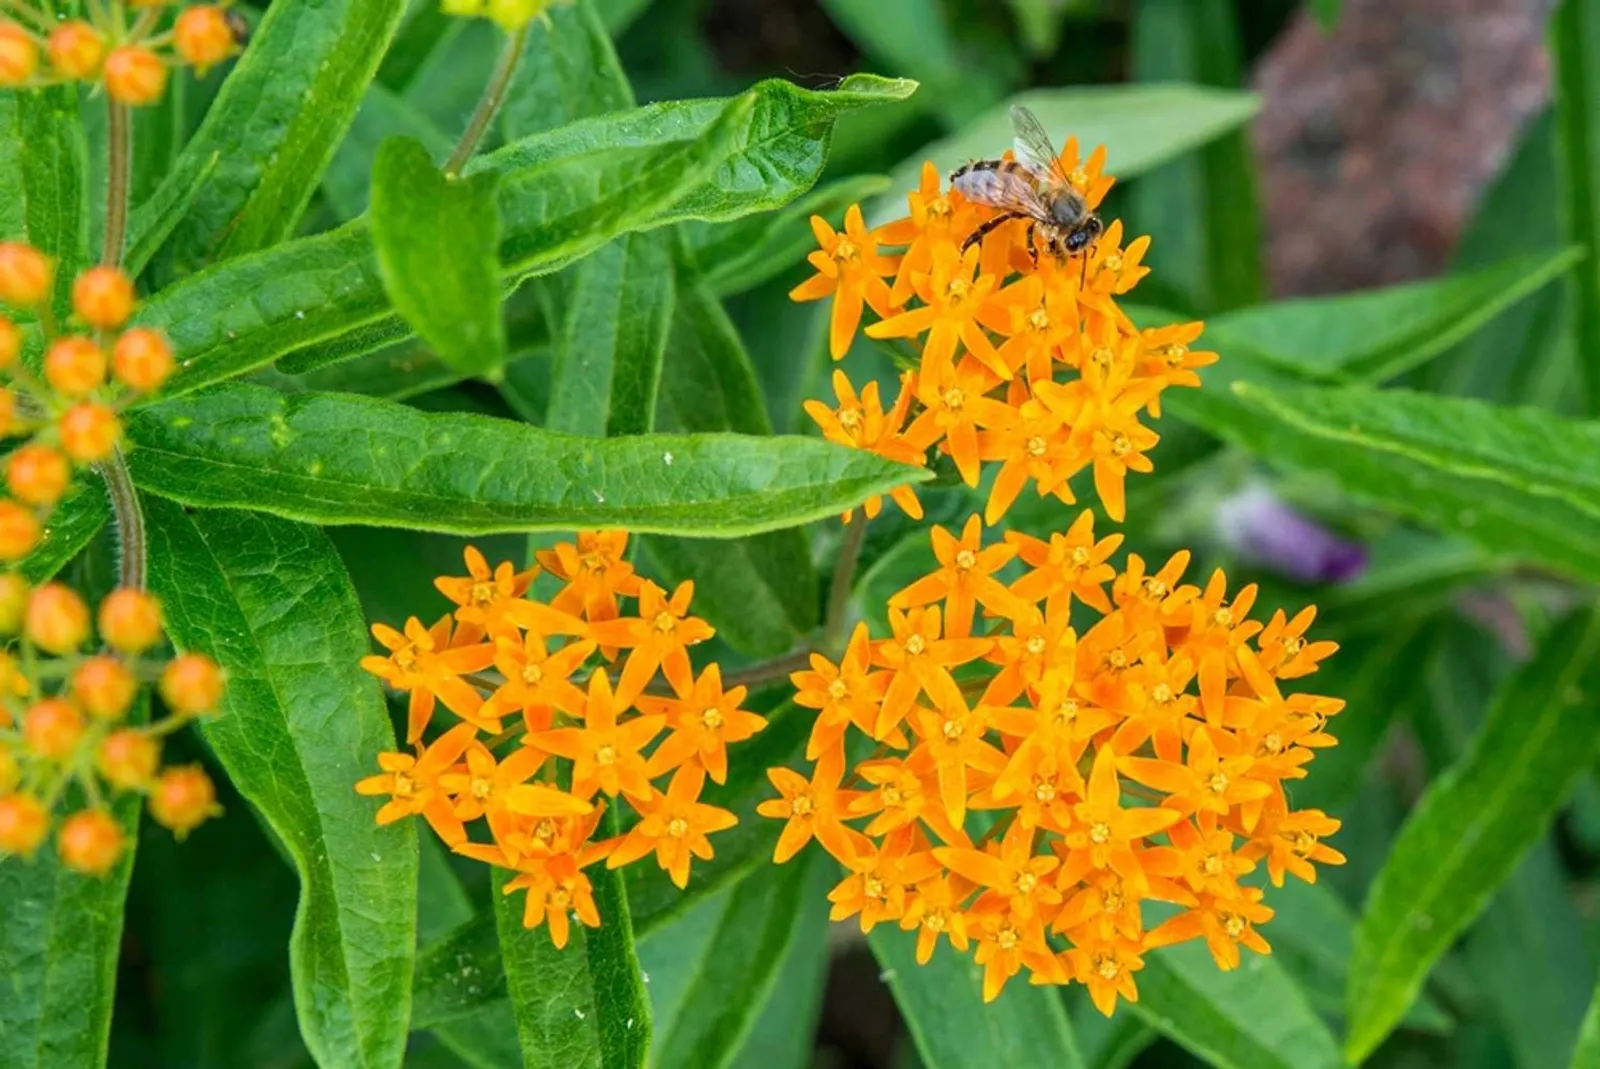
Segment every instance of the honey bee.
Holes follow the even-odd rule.
[[[1026,243],[1036,263],[1042,236],[1044,249],[1061,260],[1087,252],[1103,232],[1104,225],[1062,168],[1058,154],[1037,117],[1028,108],[1015,104],[1010,111],[1014,132],[1014,160],[978,160],[965,165],[951,174],[952,186],[971,201],[999,209],[1000,213],[973,231],[963,243],[963,252],[1006,221],[1025,218],[1029,220]]]

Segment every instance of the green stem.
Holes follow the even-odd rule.
[[[446,176],[458,176],[473,154],[504,99],[521,58],[528,35],[528,27],[523,25],[510,36],[473,115],[445,167]]]
[[[128,208],[131,162],[131,113],[126,105],[108,101],[108,156],[107,189],[103,251],[101,261],[102,265],[115,266],[120,263],[124,245]]]
[[[119,539],[119,581],[121,586],[138,590],[146,589],[146,530],[141,506],[129,473],[124,453],[119,447],[110,458],[98,465],[107,490]]]
[[[834,654],[843,643],[847,612],[853,580],[866,532],[867,520],[863,511],[845,526],[845,531],[834,569],[827,606],[823,639],[823,648]]]

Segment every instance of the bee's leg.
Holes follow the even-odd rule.
[[[1039,258],[1039,251],[1036,243],[1037,221],[1030,221],[1029,225],[1026,232],[1026,242],[1032,263],[1037,269]]]
[[[989,233],[1004,223],[1025,217],[1020,213],[1014,212],[1005,212],[987,221],[972,232],[964,241],[961,250],[963,254],[973,245],[980,241]]]

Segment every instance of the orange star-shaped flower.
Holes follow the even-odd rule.
[[[645,580],[639,591],[639,616],[605,621],[593,625],[593,635],[601,645],[625,648],[630,650],[618,682],[617,695],[622,705],[631,704],[642,691],[659,668],[675,690],[681,693],[691,688],[693,679],[687,647],[713,637],[714,629],[703,620],[687,615],[695,587],[692,581],[681,582],[669,599],[660,586]]]
[[[715,855],[707,835],[735,826],[737,818],[732,812],[698,801],[706,773],[699,765],[690,764],[679,767],[665,793],[658,793],[648,799],[632,801],[641,818],[613,849],[607,860],[607,867],[615,868],[638,859],[653,851],[661,868],[667,871],[676,886],[686,888],[693,856],[707,861]]]
[[[421,815],[448,845],[464,842],[467,834],[441,779],[461,756],[475,736],[475,730],[471,724],[459,724],[439,737],[431,746],[418,745],[418,756],[391,752],[378,754],[378,760],[382,773],[362,779],[354,786],[357,793],[368,796],[390,795],[390,800],[379,809],[376,820],[380,825],[392,823],[407,816]]]
[[[766,718],[739,708],[749,689],[740,685],[724,692],[720,667],[713,662],[689,689],[675,698],[638,697],[635,704],[642,713],[664,716],[671,731],[652,754],[646,772],[653,778],[691,762],[696,762],[719,784],[725,782],[727,771],[727,744],[746,740],[766,726]]]
[[[647,799],[653,794],[642,749],[661,732],[666,722],[665,716],[640,716],[619,723],[619,715],[628,708],[618,694],[613,695],[607,674],[602,668],[590,674],[582,728],[560,728],[528,736],[529,742],[551,753],[574,761],[571,793],[586,800],[601,791],[612,797],[623,791],[632,799]]]
[[[790,292],[790,299],[803,302],[833,296],[835,300],[830,319],[829,344],[833,360],[841,359],[850,348],[865,305],[869,305],[881,317],[890,315],[892,310],[889,285],[883,280],[896,272],[899,260],[877,254],[878,239],[866,226],[859,206],[852,205],[847,213],[843,233],[836,232],[820,215],[811,217],[811,226],[820,248],[807,257],[818,273]]]

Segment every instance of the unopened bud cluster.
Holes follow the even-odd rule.
[[[115,590],[100,603],[94,617],[102,647],[90,653],[91,610],[79,594],[58,582],[32,587],[14,573],[0,576],[0,633],[8,643],[0,653],[0,855],[33,855],[49,835],[55,812],[66,812],[56,832],[56,849],[67,868],[90,875],[104,875],[119,861],[125,848],[123,828],[107,809],[114,796],[133,791],[146,796],[152,818],[181,837],[218,811],[212,782],[198,766],[161,767],[161,739],[191,720],[216,709],[223,690],[222,672],[207,656],[190,653],[164,658],[160,607],[153,595],[127,588]],[[134,714],[142,687],[154,681],[168,714],[152,724]]]
[[[27,0],[4,4],[8,18],[0,19],[0,87],[31,88],[76,81],[101,83],[114,102],[137,107],[153,105],[162,98],[171,65],[186,64],[201,74],[238,52],[245,24],[222,5],[196,5],[180,9],[174,17],[166,0],[135,0],[88,5],[85,19],[61,20]]]
[[[73,321],[68,332],[54,330],[48,308],[54,267],[45,255],[23,243],[0,243],[0,304],[35,316],[44,350],[37,373],[23,358],[25,329],[0,311],[0,436],[25,440],[7,455],[4,466],[6,497],[0,499],[0,565],[12,565],[37,548],[52,509],[70,490],[76,470],[109,458],[117,446],[122,432],[119,411],[138,396],[158,389],[172,371],[174,360],[169,344],[157,330],[141,327],[122,329],[135,308],[134,283],[115,267],[92,267],[78,276],[72,289]]]

